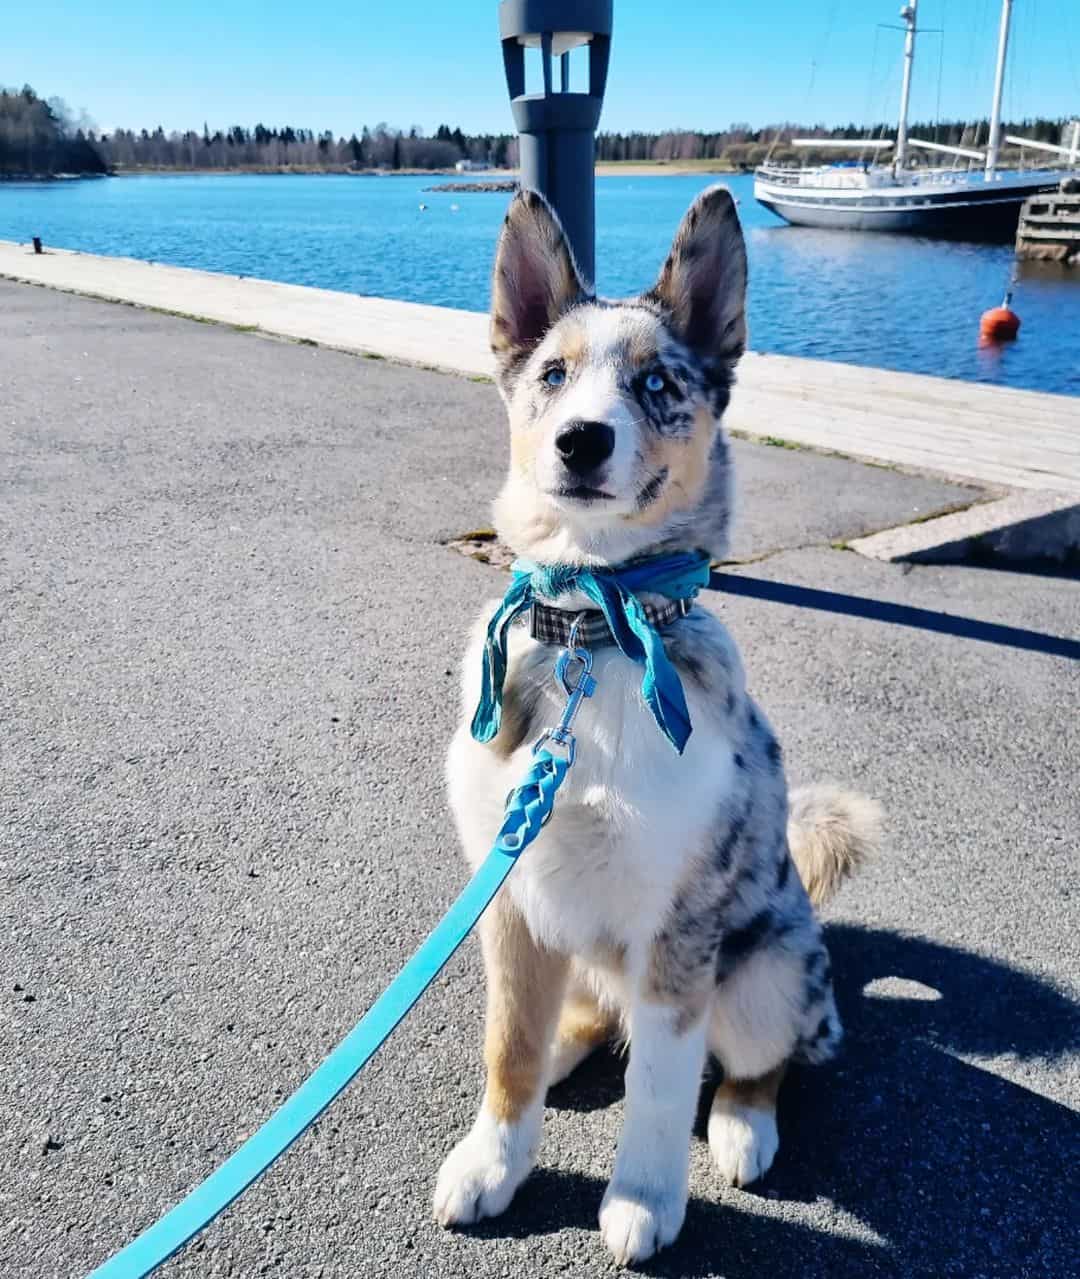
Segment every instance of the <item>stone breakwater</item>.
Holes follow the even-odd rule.
[[[518,184],[516,180],[494,180],[477,182],[451,182],[425,188],[425,192],[463,193],[512,193],[518,189]]]

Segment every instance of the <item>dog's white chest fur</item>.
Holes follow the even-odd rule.
[[[642,669],[610,646],[594,653],[595,694],[581,707],[575,726],[578,742],[577,760],[558,795],[552,821],[523,855],[507,886],[537,941],[570,954],[602,957],[616,948],[633,958],[657,931],[687,870],[688,850],[699,848],[716,816],[716,796],[727,791],[733,766],[731,741],[691,684],[684,686],[694,731],[681,757],[662,734],[640,693]],[[464,723],[452,743],[448,763],[451,800],[471,863],[478,864],[500,826],[506,796],[526,772],[537,730],[557,720],[562,696],[552,676],[552,698],[541,703],[537,728],[507,757],[474,743]],[[465,706],[474,706],[482,652],[475,638],[465,662]],[[509,684],[514,679],[514,662],[534,654],[538,645],[519,629],[511,639]],[[557,650],[548,649],[552,671]]]

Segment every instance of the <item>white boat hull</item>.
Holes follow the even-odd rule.
[[[828,229],[898,233],[978,240],[1009,240],[1015,235],[1021,205],[1028,196],[1056,189],[1062,174],[1042,172],[1025,175],[1010,175],[989,183],[978,181],[919,185],[819,186],[791,181],[776,182],[758,175],[753,191],[758,202],[791,224]]]

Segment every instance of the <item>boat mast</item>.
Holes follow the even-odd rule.
[[[993,99],[991,113],[989,137],[986,154],[985,177],[990,181],[994,176],[999,156],[1001,137],[1001,113],[1007,52],[1012,10],[1013,0],[1003,0],[1000,23]]]
[[[907,159],[908,147],[908,121],[911,80],[915,45],[917,0],[909,0],[900,11],[900,17],[904,21],[906,29],[902,88],[894,165],[897,169],[902,167]]]

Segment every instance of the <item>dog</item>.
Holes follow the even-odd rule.
[[[598,1218],[603,1241],[619,1264],[640,1263],[677,1237],[686,1212],[690,1139],[708,1054],[723,1068],[708,1122],[708,1143],[719,1174],[739,1186],[765,1174],[777,1152],[776,1095],[789,1061],[825,1062],[841,1039],[827,954],[814,910],[875,847],[879,813],[872,801],[835,788],[811,787],[788,796],[780,748],[763,712],[748,695],[738,651],[719,619],[692,606],[662,629],[663,646],[683,685],[693,729],[681,757],[661,735],[641,696],[641,668],[610,644],[594,650],[595,693],[577,719],[578,753],[549,823],[518,863],[479,925],[487,979],[486,1090],[473,1128],[444,1160],[434,1195],[434,1217],[445,1226],[465,1225],[503,1212],[534,1165],[546,1092],[607,1040],[622,1037],[629,1043],[624,1128]],[[746,255],[734,202],[726,189],[714,186],[689,208],[653,289],[630,301],[601,301],[584,285],[556,215],[538,194],[522,191],[511,204],[499,240],[493,282],[491,341],[511,430],[509,475],[495,505],[496,530],[511,549],[541,565],[618,566],[666,551],[726,552],[731,503],[731,464],[721,422],[745,342]],[[447,768],[450,800],[467,861],[476,868],[501,824],[504,799],[530,765],[532,743],[564,708],[552,671],[557,649],[512,628],[501,725],[489,743],[475,741],[468,724],[478,700],[488,606],[468,645],[463,682],[464,719],[450,746]],[[571,616],[594,606],[579,595],[551,602]]]

